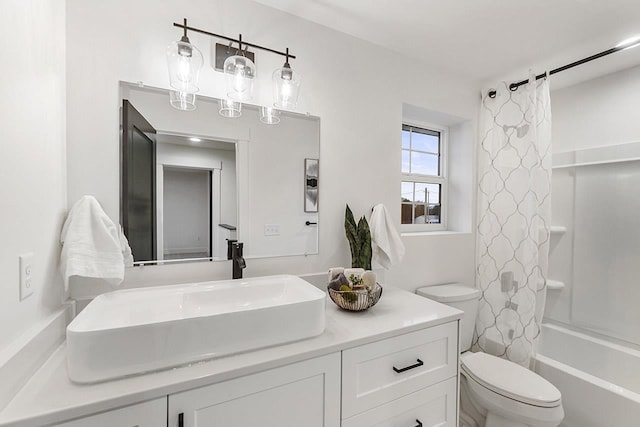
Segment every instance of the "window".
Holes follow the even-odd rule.
[[[429,231],[445,229],[445,199],[446,191],[445,160],[444,156],[445,152],[447,130],[443,129],[419,127],[403,123],[402,130],[402,171],[401,194],[401,222],[404,231]]]

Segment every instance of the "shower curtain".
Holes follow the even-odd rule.
[[[548,78],[537,80],[532,73],[528,84],[512,91],[506,83],[500,84],[493,99],[485,91],[482,98],[478,159],[477,285],[482,292],[473,343],[474,350],[479,350],[505,358],[529,368],[540,330],[545,301],[550,229],[551,149],[551,120]]]

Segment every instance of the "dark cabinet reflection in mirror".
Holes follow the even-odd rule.
[[[157,259],[156,254],[156,202],[155,191],[156,131],[153,127],[128,101],[124,99],[122,109],[123,127],[121,145],[121,179],[122,185],[121,208],[121,223],[124,229],[136,261],[148,261]]]
[[[317,254],[318,250],[318,228],[305,226],[307,222],[317,223],[318,212],[305,212],[303,184],[299,178],[300,164],[305,159],[317,159],[319,155],[319,119],[312,116],[283,112],[280,125],[270,126],[259,122],[258,107],[244,104],[242,117],[233,120],[218,115],[218,99],[199,97],[198,110],[187,112],[172,109],[167,91],[123,82],[120,86],[121,111],[120,202],[121,222],[132,249],[135,263],[160,263],[189,260],[214,261],[228,259],[228,240],[244,241],[244,258]]]

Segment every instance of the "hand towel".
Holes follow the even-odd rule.
[[[395,228],[392,220],[386,208],[382,203],[374,206],[370,221],[370,227],[372,246],[372,257],[374,262],[387,269],[401,261],[405,253],[405,248],[400,236]]]
[[[113,286],[119,285],[124,279],[124,267],[133,265],[133,257],[127,240],[120,226],[115,224],[106,214],[96,199],[92,196],[84,196],[75,203],[69,213],[62,230],[61,235],[62,250],[60,261],[60,269],[64,279],[65,289],[67,291],[69,276],[79,276],[104,279]]]

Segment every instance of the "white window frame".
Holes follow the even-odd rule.
[[[429,123],[403,120],[402,125],[439,132],[440,134],[440,147],[439,164],[440,176],[406,173],[402,172],[402,163],[401,166],[401,182],[415,182],[441,185],[440,203],[441,209],[440,214],[441,216],[439,224],[400,224],[400,228],[401,232],[421,232],[442,231],[447,230],[447,215],[448,205],[447,201],[448,187],[448,150],[449,128]],[[400,150],[402,154],[402,140],[400,143]]]

